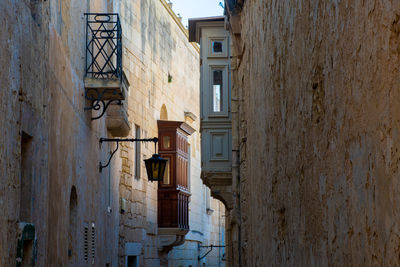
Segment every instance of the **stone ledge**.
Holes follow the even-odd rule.
[[[106,79],[87,77],[84,78],[84,83],[86,94],[89,98],[93,98],[93,100],[97,99],[102,100],[125,100],[129,87],[129,83],[124,73],[123,73],[121,78],[106,78]]]
[[[125,137],[129,135],[131,127],[130,128],[130,123],[128,119],[128,115],[125,109],[124,105],[118,105],[113,103],[108,107],[106,121],[107,130],[115,137]]]
[[[163,252],[168,253],[173,247],[182,245],[185,241],[185,236],[189,231],[189,229],[175,228],[158,228],[158,234],[159,250]]]

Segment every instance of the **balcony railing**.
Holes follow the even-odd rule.
[[[122,78],[122,33],[121,26],[118,14],[114,13],[85,13],[86,17],[86,77],[105,79],[110,78]]]

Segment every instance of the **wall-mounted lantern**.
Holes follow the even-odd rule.
[[[156,152],[151,158],[144,160],[149,181],[153,182],[154,181],[162,181],[164,174],[167,162],[167,160],[162,158]],[[116,142],[116,148],[111,154],[107,164],[103,165],[99,161],[99,171],[102,172],[102,169],[107,167],[110,163],[112,158],[118,149],[119,147],[119,142],[154,142],[155,146],[155,153],[157,145],[158,138],[154,137],[154,138],[143,139],[127,138],[129,139],[106,138],[100,138],[100,144],[104,142]]]
[[[166,166],[168,160],[161,158],[159,154],[154,154],[151,158],[144,160],[146,169],[148,176],[149,181],[153,182],[154,181],[162,181],[163,179]]]

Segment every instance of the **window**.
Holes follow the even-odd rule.
[[[226,58],[228,55],[227,51],[228,49],[227,44],[228,42],[227,37],[220,36],[218,37],[208,37],[208,57],[211,58]]]
[[[24,132],[22,132],[21,141],[21,160],[20,165],[21,163],[20,190],[20,221],[27,222],[31,222],[32,188],[32,157],[33,159],[32,150],[32,137]]]
[[[77,218],[77,196],[76,187],[72,186],[70,194],[69,219],[69,226],[68,237],[69,241],[68,248],[68,255],[70,260],[74,260],[73,259],[76,254],[75,248],[76,244],[76,238]]]
[[[134,160],[135,160],[134,164],[135,172],[134,171],[135,177],[136,179],[140,179],[141,160],[141,142],[135,142],[135,156]],[[140,127],[136,125],[135,126],[135,138],[139,139],[140,137]]]
[[[222,53],[222,51],[223,43],[220,41],[213,41],[212,44],[212,52],[215,53]]]
[[[170,158],[165,157],[166,160],[167,158],[167,163],[165,169],[163,181],[163,184],[168,185],[170,184]]]
[[[163,137],[163,148],[165,149],[169,149],[171,144],[170,143],[170,136],[166,135],[164,136]]]
[[[208,100],[202,102],[203,108],[207,108],[208,113],[207,117],[218,117],[220,118],[225,117],[229,117],[229,103],[230,105],[229,96],[229,92],[228,65],[218,64],[220,65],[209,65],[209,71],[207,76],[208,88],[204,95],[207,95]]]
[[[213,95],[213,112],[221,112],[222,110],[222,102],[223,78],[223,71],[221,70],[213,70]]]

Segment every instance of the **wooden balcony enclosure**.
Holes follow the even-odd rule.
[[[189,230],[189,209],[190,193],[188,171],[189,165],[188,136],[192,134],[195,130],[186,123],[177,121],[158,121],[159,142],[158,146],[160,156],[168,160],[163,181],[159,182],[158,189],[158,228],[175,228]]]

